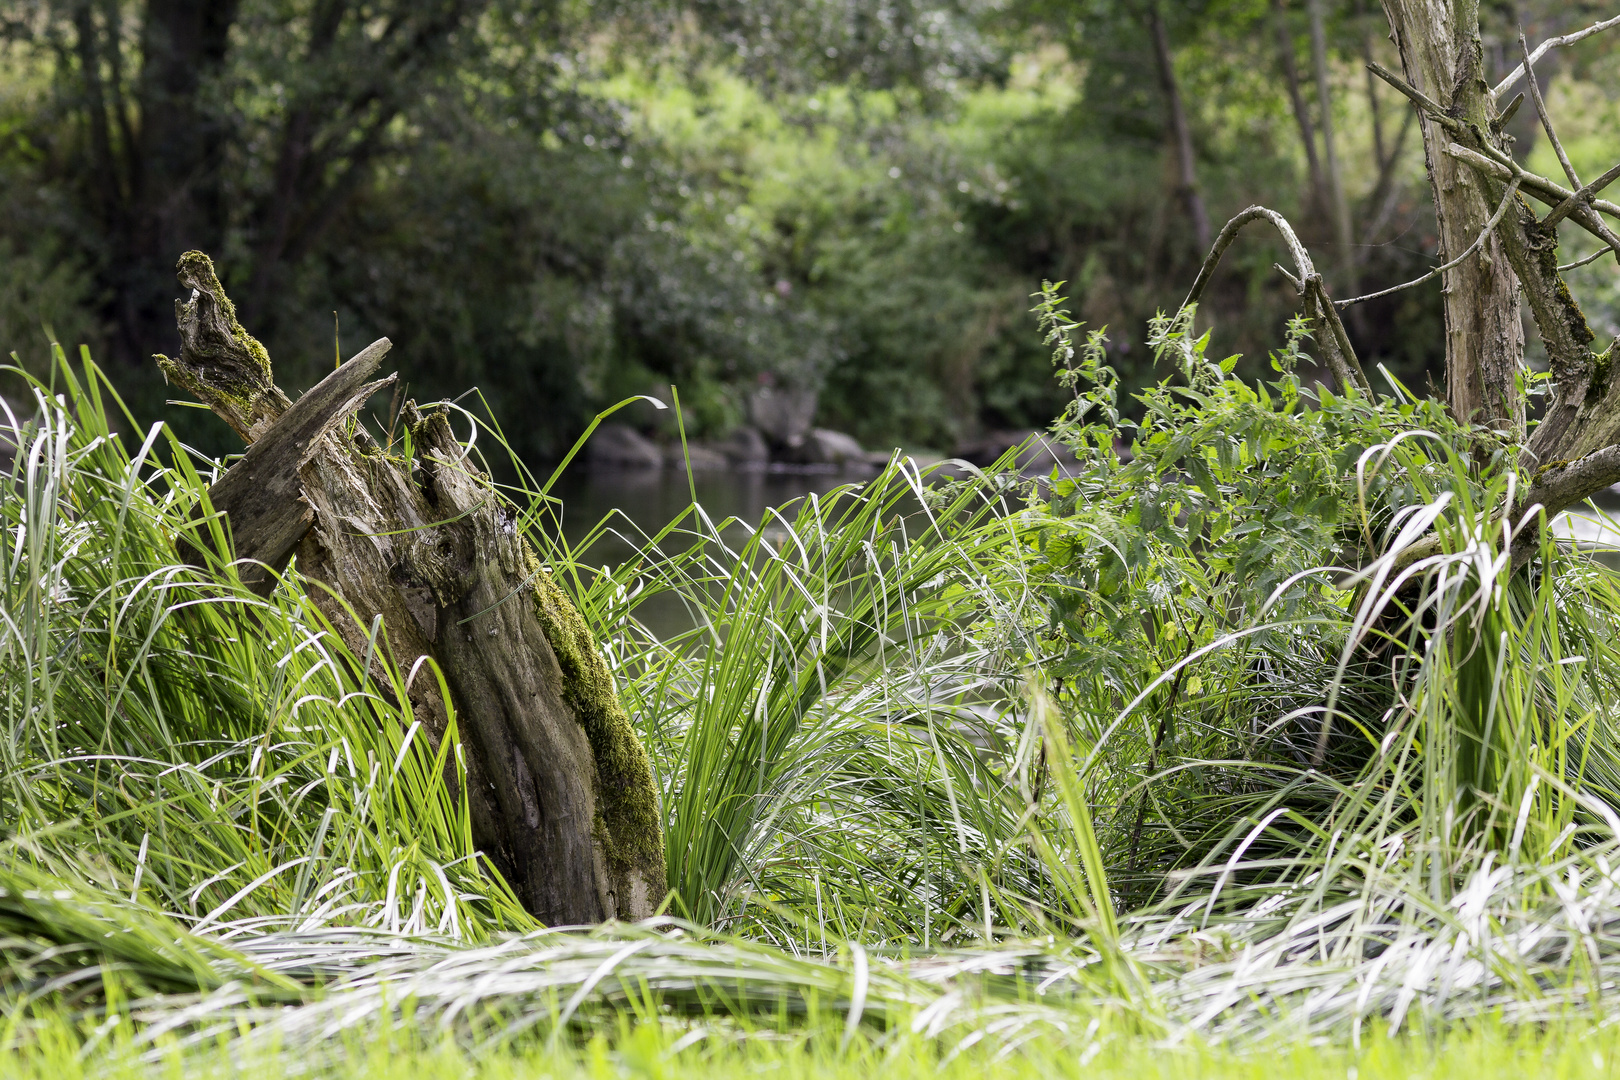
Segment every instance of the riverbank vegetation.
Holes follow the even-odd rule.
[[[903,4],[864,16],[862,4],[553,4],[531,0],[396,1],[384,6],[374,41],[360,5],[332,3],[318,29],[301,5],[226,4],[218,23],[187,29],[179,9],[137,1],[111,7],[40,1],[12,6],[0,42],[0,344],[44,372],[49,340],[90,344],[143,420],[166,418],[193,444],[221,453],[228,447],[151,376],[149,354],[174,352],[172,264],[189,247],[214,253],[250,324],[298,384],[311,383],[332,351],[333,315],[346,352],[385,333],[395,339],[419,398],[454,397],[476,383],[504,416],[545,404],[513,437],[525,458],[560,456],[595,412],[626,396],[680,385],[693,437],[717,437],[749,419],[749,396],[763,383],[818,392],[821,425],[852,433],[870,448],[954,449],[988,431],[1042,428],[1062,404],[1025,332],[1026,297],[1045,280],[1065,280],[1079,319],[1113,328],[1111,360],[1133,390],[1152,379],[1146,322],[1179,302],[1205,251],[1182,192],[1186,156],[1203,218],[1218,223],[1252,202],[1295,220],[1341,298],[1417,277],[1437,247],[1417,127],[1394,90],[1365,76],[1364,59],[1400,66],[1376,11],[1353,3],[1323,4],[1320,81],[1307,4],[1169,4],[1163,27],[1173,63],[1165,83],[1150,22],[1130,4]],[[1205,304],[1221,352],[1250,356],[1256,378],[1293,301],[1265,246],[1244,241]],[[1379,301],[1347,320],[1359,352],[1419,388],[1444,351],[1432,286]],[[1600,38],[1543,63],[1579,169],[1603,168],[1616,150],[1607,121],[1610,45]],[[1550,0],[1518,9],[1534,39],[1581,25],[1585,6]],[[1531,110],[1520,110],[1510,130],[1543,176],[1558,170]],[[1496,5],[1485,5],[1484,30],[1493,64],[1512,53],[1516,23]],[[671,440],[670,419],[644,410],[627,419]],[[1179,142],[1166,86],[1182,105],[1187,137]],[[1323,115],[1331,119],[1334,175],[1326,168]]]
[[[217,469],[154,425],[136,442],[108,430],[119,403],[97,368],[59,361],[6,480],[5,620],[7,1036],[14,1046],[160,1064],[185,1048],[337,1060],[393,1030],[450,1039],[463,1050],[632,1055],[616,1024],[656,1024],[715,1054],[758,1033],[834,1030],[825,1053],[931,1044],[941,1053],[1037,1043],[1081,1058],[1120,1038],[1244,1047],[1283,1039],[1445,1031],[1449,1024],[1600,1021],[1617,949],[1609,918],[1615,750],[1607,717],[1615,671],[1616,572],[1543,538],[1529,573],[1509,574],[1513,520],[1493,510],[1514,473],[1469,458],[1470,431],[1396,388],[1375,398],[1307,390],[1296,373],[1307,337],[1274,355],[1274,379],[1255,387],[1167,319],[1154,340],[1181,378],[1147,396],[1129,464],[1115,456],[1114,378],[1048,295],[1041,309],[1077,397],[1061,427],[1081,466],[1035,502],[1016,472],[933,486],[902,458],[870,483],[804,501],[739,532],[692,510],[620,567],[580,567],[547,529],[542,484],[513,506],[545,562],[596,631],[658,777],[671,902],[652,925],[542,930],[474,850],[451,738],[434,747],[400,701],[385,629],[355,653],[293,577],[262,599],[225,570],[180,564],[170,543]],[[638,629],[637,606],[672,593],[690,607],[693,630],[666,641]],[[1358,577],[1329,569],[1367,559]]]
[[[1606,1074],[1620,949],[1620,740],[1620,570],[1555,536],[1550,518],[1620,479],[1615,366],[1561,276],[1558,227],[1620,250],[1602,216],[1620,217],[1562,152],[1567,189],[1512,151],[1512,70],[1484,79],[1485,39],[1453,34],[1429,2],[1389,0],[1407,75],[1378,75],[1419,109],[1444,250],[1445,398],[1381,362],[1283,214],[1251,207],[1207,239],[1208,189],[1178,185],[1192,285],[1135,335],[1080,322],[1062,284],[1039,281],[1016,349],[1042,364],[1061,463],[1032,476],[1012,450],[991,466],[926,466],[897,450],[877,475],[743,520],[713,520],[696,501],[652,534],[622,511],[603,520],[635,553],[601,567],[558,526],[557,469],[536,466],[534,426],[500,393],[361,411],[387,342],[376,342],[293,403],[249,329],[294,279],[292,249],[255,249],[240,315],[201,252],[182,257],[181,349],[161,365],[251,444],[242,458],[206,452],[122,394],[128,371],[52,345],[48,362],[12,367],[0,517],[0,1035],[14,1072],[373,1074],[403,1067],[519,1074],[1049,1072],[1270,1074],[1281,1055],[1305,1074],[1527,1069]],[[782,116],[790,97],[855,128],[892,123],[902,104],[977,95],[963,113],[1070,108],[1109,65],[1096,53],[1082,76],[1049,50],[1029,82],[962,88],[995,40],[943,15],[878,49],[764,4],[674,24],[665,47],[690,60],[700,30],[738,50],[734,70],[705,66],[700,96],[664,62],[615,58],[631,29],[592,39],[603,66],[573,85],[572,107],[628,106],[594,186],[633,177],[650,132],[680,149],[687,216],[640,217],[638,240],[704,260],[704,287],[749,280],[749,297],[701,302],[754,369],[679,367],[673,353],[573,398],[593,424],[638,407],[636,379],[670,372],[692,381],[694,430],[724,429],[744,387],[808,388],[839,409],[840,285],[809,273],[759,291],[798,211],[826,226],[805,265],[833,259],[857,218],[842,199],[973,133],[933,115],[879,157]],[[1220,350],[1222,290],[1254,277],[1233,237],[1251,223],[1281,236],[1290,318],[1248,358]],[[967,252],[961,205],[923,199],[919,230],[851,261],[878,275],[892,252]],[[574,892],[517,873],[561,806],[586,808],[567,826]],[[655,260],[636,262],[661,283],[612,317],[653,318],[684,286]],[[879,397],[875,379],[923,377],[866,355],[848,402]],[[639,920],[547,926],[539,912],[564,903]],[[650,774],[656,812],[623,811],[613,792]],[[537,745],[581,747],[574,773],[546,772]],[[1326,174],[1315,193],[1335,230],[1348,204]],[[749,342],[751,305],[782,334],[780,349]],[[1164,60],[1172,32],[1156,6],[1142,31]],[[644,612],[683,609],[684,629],[654,634]],[[1411,84],[1457,71],[1444,107]],[[332,39],[365,53],[391,24],[345,39],[338,17]],[[687,416],[672,390],[673,445],[688,446]],[[877,320],[911,342],[901,302]],[[1010,182],[995,235],[1016,232]],[[1531,104],[1550,140],[1557,126],[1539,94]],[[1086,25],[1126,32],[1110,6]],[[674,318],[644,340],[682,343]]]

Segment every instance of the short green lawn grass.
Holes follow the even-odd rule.
[[[978,1045],[952,1054],[950,1047],[918,1038],[859,1040],[841,1050],[838,1038],[739,1038],[678,1032],[658,1025],[624,1026],[615,1038],[598,1036],[581,1045],[505,1050],[474,1057],[453,1044],[425,1045],[407,1032],[348,1042],[317,1061],[301,1055],[298,1048],[171,1050],[154,1061],[136,1061],[112,1048],[81,1058],[65,1027],[33,1048],[0,1060],[0,1077],[60,1080],[149,1077],[182,1080],[234,1077],[308,1076],[336,1080],[524,1080],[553,1077],[703,1080],[758,1076],[794,1080],[890,1080],[1071,1077],[1098,1080],[1119,1077],[1257,1080],[1487,1080],[1528,1077],[1615,1077],[1620,1038],[1613,1027],[1583,1023],[1535,1028],[1486,1025],[1433,1036],[1368,1037],[1359,1049],[1341,1043],[1271,1042],[1242,1049],[1169,1044],[1133,1036],[1065,1040],[1037,1037],[1011,1051]]]

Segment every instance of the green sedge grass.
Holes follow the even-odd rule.
[[[219,467],[126,415],[99,371],[58,358],[4,484],[0,554],[0,801],[7,827],[0,867],[5,1043],[35,1056],[116,1046],[159,1069],[167,1054],[320,1055],[385,1038],[407,1020],[491,1061],[535,1040],[553,1049],[626,1039],[614,1026],[632,1015],[665,1040],[699,1017],[748,1053],[831,1026],[842,1049],[895,1038],[915,1060],[954,1049],[1081,1048],[1094,1020],[1156,1043],[1251,1047],[1289,1039],[1358,1044],[1470,1022],[1520,1029],[1602,1020],[1620,965],[1620,925],[1613,917],[1620,849],[1613,708],[1620,598],[1614,573],[1545,541],[1530,574],[1509,573],[1502,491],[1473,491],[1463,462],[1436,453],[1412,474],[1435,477],[1383,529],[1383,553],[1333,616],[1289,617],[1260,605],[1255,620],[1166,640],[1157,667],[1049,680],[1044,593],[1027,568],[1039,521],[999,470],[942,488],[900,456],[875,478],[774,511],[762,522],[712,521],[695,504],[618,566],[587,568],[554,528],[548,480],[506,488],[543,560],[592,624],[655,764],[663,806],[672,920],[585,932],[540,929],[480,860],[455,791],[455,730],[434,746],[403,710],[385,626],[356,655],[326,626],[294,573],[267,599],[247,593],[224,560],[196,569],[176,560],[173,539],[189,529],[205,550],[228,551],[227,525],[204,502]],[[1382,698],[1357,685],[1355,640],[1369,634],[1402,644]],[[641,604],[672,595],[693,615],[690,632],[661,640],[637,621]],[[1357,749],[1350,766],[1311,764],[1317,732]],[[1399,556],[1433,524],[1440,544],[1412,569]],[[1167,826],[1142,835],[1145,800],[1172,801]],[[1139,903],[1123,884],[1147,866],[1159,881]]]

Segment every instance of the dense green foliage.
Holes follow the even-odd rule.
[[[1178,201],[1163,89],[1140,5],[1100,3],[791,4],[569,5],[527,0],[394,0],[373,10],[353,2],[208,4],[219,23],[170,25],[191,7],[153,0],[87,5],[35,0],[8,9],[0,52],[0,343],[43,372],[48,339],[91,344],[143,423],[164,415],[189,442],[224,449],[190,413],[168,409],[146,357],[172,350],[173,261],[188,247],[214,252],[251,325],[298,386],[331,354],[334,307],[345,352],[384,333],[396,340],[420,396],[456,395],[475,382],[503,412],[536,412],[516,437],[525,457],[556,456],[607,402],[680,384],[695,435],[722,434],[746,417],[748,393],[763,381],[822,390],[821,421],[876,445],[951,446],[986,429],[1040,427],[1059,406],[1023,328],[1023,298],[1047,278],[1069,281],[1082,318],[1114,327],[1112,361],[1132,388],[1152,379],[1141,341],[1154,311],[1174,306],[1202,255]],[[1399,101],[1360,78],[1363,54],[1393,62],[1369,15],[1353,3],[1328,4],[1332,99],[1357,247],[1339,251],[1307,161],[1279,42],[1294,50],[1304,123],[1318,116],[1303,12],[1249,1],[1171,6],[1168,31],[1180,96],[1188,103],[1200,190],[1214,220],[1259,201],[1295,218],[1341,294],[1414,277],[1433,245],[1417,141]],[[1208,300],[1223,349],[1263,357],[1293,301],[1266,244],[1244,242]],[[1362,351],[1418,387],[1440,351],[1430,290],[1356,309],[1349,326]],[[1607,103],[1607,45],[1595,44],[1552,84],[1556,92]],[[1549,30],[1585,17],[1581,4],[1548,1],[1521,12]],[[1492,64],[1506,63],[1511,22],[1490,13]],[[1612,138],[1595,129],[1586,151],[1607,156]],[[1532,117],[1513,127],[1522,144],[1539,138]]]
[[[843,1037],[1042,1045],[1093,1054],[1104,1021],[1135,1037],[1234,1041],[1455,1022],[1605,1015],[1599,990],[1620,960],[1607,909],[1620,764],[1610,704],[1620,672],[1620,577],[1546,538],[1526,568],[1510,573],[1502,504],[1518,465],[1409,394],[1334,396],[1297,378],[1311,343],[1295,328],[1267,385],[1248,384],[1186,332],[1191,313],[1158,322],[1154,342],[1173,372],[1140,396],[1140,422],[1122,420],[1100,334],[1079,345],[1051,289],[1038,306],[1075,402],[1056,429],[1080,455],[1074,476],[1035,485],[1009,471],[933,487],[903,458],[870,483],[803,500],[756,523],[710,521],[695,505],[621,565],[589,569],[543,523],[555,508],[535,481],[511,493],[552,576],[596,630],[660,785],[673,922],[576,932],[540,930],[471,847],[453,739],[434,746],[322,620],[294,574],[265,601],[242,590],[229,568],[178,565],[171,537],[218,523],[189,513],[214,470],[155,425],[133,453],[107,423],[110,390],[99,370],[59,362],[4,484],[5,847],[0,848],[0,954],[8,1041],[44,1054],[63,1038],[85,1038],[134,1051],[236,1040],[244,1053],[331,1052],[400,1024],[425,1025],[478,1052],[615,1029],[623,1016],[704,1016],[717,1032],[806,1032],[825,1008]],[[693,629],[660,641],[637,621],[642,605],[673,596],[688,607]],[[381,629],[365,652],[389,654]]]

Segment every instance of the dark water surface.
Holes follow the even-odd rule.
[[[624,563],[648,540],[688,508],[693,499],[686,472],[678,470],[592,471],[581,468],[561,477],[551,493],[562,500],[562,533],[579,562],[591,567]],[[823,494],[843,485],[862,482],[868,475],[834,472],[727,471],[701,471],[694,474],[697,501],[716,525],[732,516],[752,527],[758,526],[769,509],[782,507],[810,493]],[[658,595],[643,602],[635,614],[652,632],[665,639],[692,628],[695,620],[679,597]],[[663,542],[665,551],[680,551],[695,542],[677,532]],[[732,545],[743,543],[747,532],[735,526],[726,535]],[[586,548],[578,548],[606,519],[609,527]]]
[[[686,473],[678,470],[588,471],[583,469],[561,476],[552,493],[563,501],[563,535],[572,547],[585,539],[606,517],[615,517],[614,527],[636,543],[605,536],[579,555],[589,564],[618,563],[633,553],[641,540],[630,525],[651,537],[684,511],[693,500]],[[782,506],[809,493],[822,494],[865,477],[836,472],[794,473],[758,471],[706,471],[693,474],[697,501],[716,523],[732,516],[750,524],[758,524],[768,509]]]

